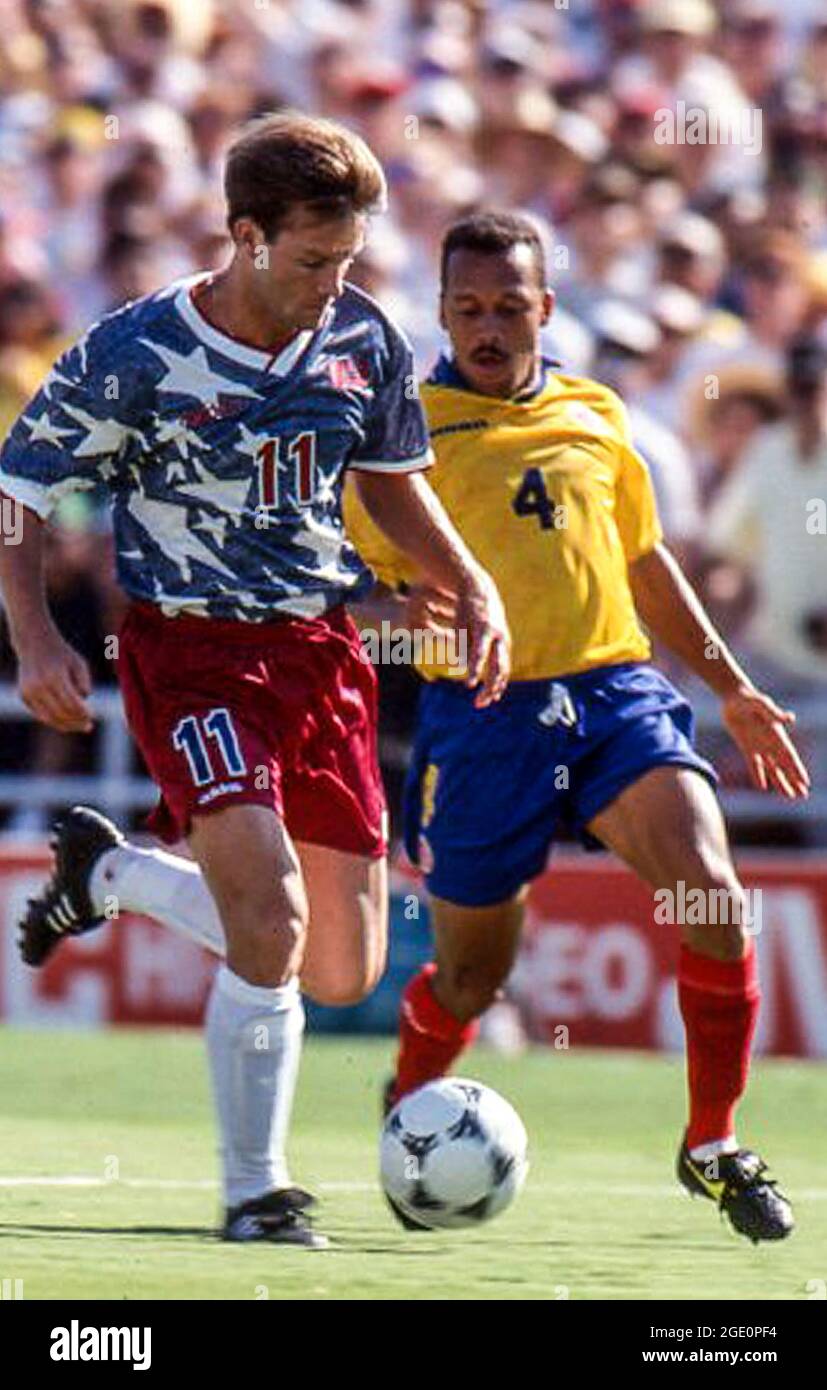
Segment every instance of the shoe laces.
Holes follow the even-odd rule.
[[[299,1188],[289,1188],[270,1194],[262,1200],[260,1207],[248,1213],[264,1225],[272,1228],[291,1227],[295,1228],[307,1227],[311,1224],[307,1213],[309,1208],[315,1205],[315,1198],[309,1193]]]
[[[730,1174],[723,1175],[725,1185],[721,1200],[722,1204],[727,1197],[733,1197],[760,1186],[770,1188],[775,1192],[777,1188],[777,1179],[767,1177],[768,1165],[756,1154],[748,1150],[739,1150],[736,1154],[726,1156],[732,1159]]]

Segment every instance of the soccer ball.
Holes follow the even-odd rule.
[[[526,1131],[514,1108],[496,1092],[476,1081],[449,1077],[428,1084],[403,1097],[388,1116],[382,1133],[380,1155],[381,1184],[390,1203],[416,1224],[429,1229],[470,1227],[492,1218],[507,1207],[519,1191],[527,1174]]]

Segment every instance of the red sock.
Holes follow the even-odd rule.
[[[754,943],[750,942],[746,956],[738,960],[721,961],[700,954],[685,946],[681,947],[678,981],[679,1004],[686,1031],[689,1117],[686,1139],[689,1148],[729,1138],[734,1134],[734,1111],[747,1083],[751,1044],[757,1020],[760,992]]]
[[[403,993],[400,1012],[400,1041],[394,1094],[397,1099],[429,1081],[442,1076],[454,1060],[476,1037],[479,1025],[476,1019],[462,1024],[437,1001],[431,987],[431,980],[436,971],[436,964],[429,963],[409,982]]]

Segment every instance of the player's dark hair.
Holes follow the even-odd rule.
[[[530,246],[533,252],[540,285],[546,285],[546,261],[544,247],[536,225],[529,217],[505,211],[483,210],[464,217],[451,225],[444,236],[441,251],[441,285],[444,290],[450,256],[456,251],[462,249],[485,255],[495,255],[508,252],[515,246],[523,244]]]
[[[259,116],[244,126],[230,147],[226,158],[224,186],[228,207],[227,219],[230,230],[240,217],[251,217],[262,229],[268,242],[274,239],[293,207],[300,204],[310,207],[322,219],[334,219],[348,212],[381,211],[386,201],[386,184],[381,166],[361,137],[335,122],[291,110]]]

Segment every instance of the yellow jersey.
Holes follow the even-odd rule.
[[[554,373],[546,365],[542,387],[530,395],[508,400],[477,394],[465,384],[451,363],[443,360],[421,391],[436,460],[427,477],[469,548],[499,586],[512,634],[512,680],[532,680],[572,674],[603,665],[649,659],[651,646],[636,617],[627,565],[651,550],[662,537],[652,485],[646,464],[632,446],[625,408],[613,390],[593,380]],[[380,580],[392,587],[419,579],[415,566],[386,539],[365,512],[351,479],[345,489],[344,520],[351,541]],[[464,677],[462,668],[422,663],[418,669],[425,678]]]

